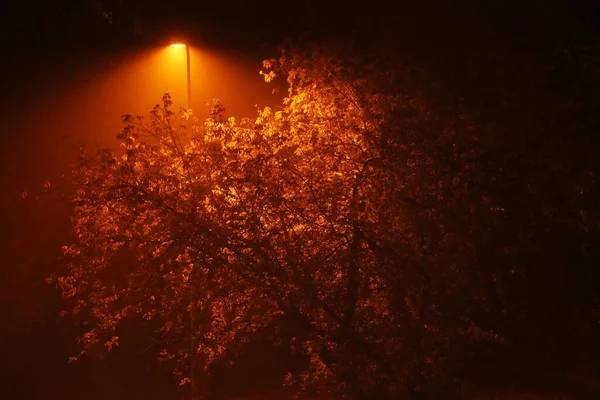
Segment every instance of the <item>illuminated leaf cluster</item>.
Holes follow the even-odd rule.
[[[468,198],[466,190],[477,154],[472,130],[466,122],[438,121],[429,115],[425,102],[391,85],[399,77],[366,58],[344,59],[314,48],[311,52],[287,52],[279,59],[264,62],[266,81],[285,75],[290,88],[281,110],[262,109],[255,120],[227,119],[222,104],[215,102],[203,124],[188,115],[173,113],[169,95],[151,113],[149,121],[125,116],[120,151],[103,150],[92,156],[83,154],[73,176],[78,190],[73,198],[75,243],[63,250],[72,259],[68,275],[56,279],[74,314],[86,321],[86,331],[80,338],[83,353],[103,347],[109,350],[119,344],[119,333],[126,321],[142,321],[154,330],[162,361],[174,363],[185,384],[216,361],[236,353],[259,329],[271,327],[283,318],[299,332],[289,346],[302,350],[310,362],[304,373],[288,377],[287,382],[357,398],[373,392],[384,398],[409,390],[419,391],[428,378],[443,376],[444,363],[452,354],[453,342],[498,339],[455,311],[478,294],[463,290],[474,277],[463,267],[469,263],[462,238],[469,236],[467,220],[476,207],[491,208],[480,198]]]

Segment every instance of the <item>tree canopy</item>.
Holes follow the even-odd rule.
[[[286,78],[290,89],[281,107],[260,109],[256,120],[228,118],[224,106],[215,100],[205,121],[200,121],[186,110],[174,113],[168,93],[147,119],[126,115],[119,138],[122,150],[103,149],[92,156],[82,151],[79,164],[74,168],[73,223],[75,242],[63,250],[70,260],[68,275],[54,278],[68,302],[71,314],[83,322],[85,330],[80,337],[82,354],[113,349],[132,321],[152,332],[162,360],[171,363],[184,384],[191,383],[193,397],[203,394],[198,380],[219,360],[232,358],[262,329],[276,334],[283,325],[293,327],[294,337],[280,336],[281,342],[307,356],[304,370],[285,379],[291,385],[354,399],[447,398],[456,392],[470,357],[503,341],[498,320],[509,308],[507,279],[519,279],[521,272],[508,262],[519,243],[506,236],[507,227],[514,227],[515,210],[491,174],[489,153],[474,120],[465,114],[441,111],[411,78],[411,71],[388,60],[321,46],[284,51],[280,58],[264,61],[264,79]]]

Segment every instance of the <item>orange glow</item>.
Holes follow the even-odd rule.
[[[169,46],[173,47],[183,47],[187,46],[183,43],[174,43]]]
[[[15,132],[15,150],[11,152],[9,164],[20,165],[19,182],[14,182],[15,192],[23,187],[25,179],[31,179],[32,185],[47,179],[61,176],[70,163],[77,163],[79,153],[71,148],[70,143],[89,143],[104,147],[118,148],[119,143],[114,136],[122,129],[121,116],[127,114],[147,116],[152,107],[159,102],[166,91],[172,95],[174,112],[187,105],[186,47],[170,47],[170,41],[158,47],[111,55],[100,52],[91,52],[84,57],[74,54],[72,59],[57,60],[46,76],[41,73],[34,77],[36,83],[23,88],[23,98],[31,99],[30,107],[17,110],[7,126]],[[215,96],[227,107],[227,114],[239,118],[256,116],[255,104],[275,106],[281,102],[271,94],[272,89],[257,72],[260,68],[260,58],[245,58],[222,51],[210,50],[190,46],[192,94],[191,108],[202,122],[208,115],[208,105]],[[66,118],[63,110],[69,110]],[[44,71],[40,64],[39,71]]]

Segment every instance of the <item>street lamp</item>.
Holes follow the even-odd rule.
[[[185,47],[186,55],[187,77],[187,108],[191,110],[191,75],[190,54],[189,45],[188,45],[184,42],[178,41],[180,42],[174,42],[169,46],[174,47]]]

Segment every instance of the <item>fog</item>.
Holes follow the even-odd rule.
[[[69,366],[66,361],[75,351],[75,335],[69,321],[58,316],[62,306],[56,291],[45,283],[45,278],[63,269],[60,247],[69,243],[68,203],[56,200],[53,194],[43,192],[46,179],[56,188],[68,183],[71,164],[76,161],[78,144],[83,143],[91,149],[117,145],[115,137],[122,127],[121,116],[127,114],[147,116],[165,92],[171,93],[175,110],[187,104],[187,83],[185,49],[164,47],[122,51],[89,51],[65,55],[41,52],[11,57],[6,61],[4,105],[0,109],[2,194],[0,198],[0,218],[2,237],[0,244],[0,312],[4,316],[0,333],[0,357],[11,370],[1,372],[0,384],[10,392],[12,386],[19,389],[23,398],[80,398],[83,392],[90,399],[90,389],[103,388],[96,397],[126,393],[125,384],[140,388],[134,378],[154,374],[147,369],[157,369],[155,361],[121,360],[117,371],[110,365],[103,367]],[[224,103],[228,114],[238,118],[255,116],[257,106],[275,105],[282,100],[272,93],[274,85],[265,83],[260,74],[261,60],[259,56],[214,51],[193,47],[191,53],[192,110],[201,119],[208,114],[207,103],[217,97]],[[154,385],[145,385],[157,399],[164,381],[157,380]],[[159,375],[168,380],[171,374],[156,371]],[[147,365],[139,371],[140,363]]]
[[[73,146],[79,143],[103,147],[116,145],[115,136],[121,128],[121,115],[128,114],[147,116],[154,105],[161,102],[162,95],[167,92],[171,94],[175,111],[187,104],[187,82],[185,48],[164,47],[125,52],[121,54],[87,53],[54,59],[50,53],[27,60],[23,66],[28,72],[21,81],[11,83],[16,101],[12,101],[3,120],[2,147],[6,153],[1,164],[12,193],[39,185],[46,179],[55,179],[68,170],[69,161],[76,153]],[[224,103],[228,114],[237,118],[255,116],[257,106],[272,105],[279,100],[272,94],[273,86],[265,83],[260,75],[261,61],[257,56],[210,51],[195,47],[190,51],[192,98],[191,108],[200,119],[207,114],[207,103],[217,97]]]

